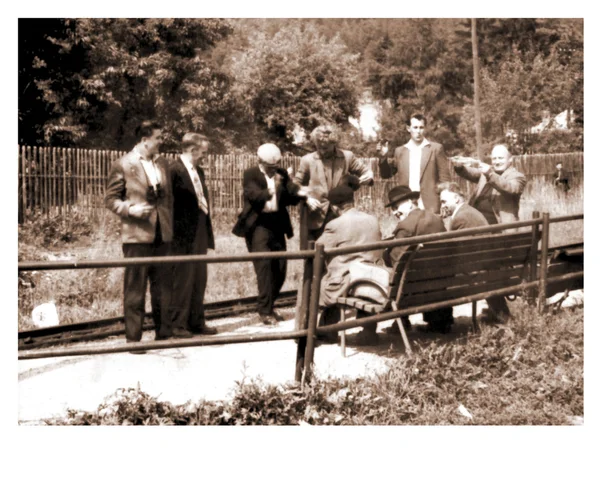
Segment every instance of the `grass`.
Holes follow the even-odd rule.
[[[61,324],[118,316],[122,315],[122,289],[123,269],[108,269],[48,271],[23,273],[19,280],[19,331],[34,328],[30,314],[35,306],[55,300]],[[118,219],[104,210],[93,220],[76,208],[69,217],[38,218],[19,226],[19,261],[77,258],[82,260],[122,258]],[[206,294],[206,302],[257,295],[256,278],[250,261],[226,264],[209,265],[209,282]],[[521,219],[531,218],[533,210],[548,211],[554,216],[583,212],[583,186],[574,187],[567,195],[557,191],[547,182],[533,180],[522,198],[520,215]],[[231,234],[234,218],[231,213],[217,213],[215,228],[217,253],[241,254],[247,252],[244,240]],[[551,225],[550,245],[566,244],[583,240],[583,224],[580,220]],[[301,283],[302,260],[288,261],[288,271],[284,290],[297,289]],[[397,222],[388,210],[375,209],[384,237],[391,235]],[[296,237],[288,241],[288,250],[298,250],[298,224],[294,219]],[[368,211],[373,211],[373,203],[367,198],[358,198],[358,206]],[[146,309],[150,309],[148,295]]]
[[[300,424],[323,425],[572,425],[574,416],[583,417],[583,308],[565,309],[543,316],[523,302],[517,301],[512,305],[513,317],[505,327],[483,325],[479,335],[469,335],[467,342],[435,342],[422,345],[411,358],[403,356],[392,359],[389,371],[372,377],[355,379],[316,379],[302,391],[294,384],[275,386],[256,381],[240,383],[232,400],[221,402],[200,401],[179,405],[163,402],[137,389],[119,389],[93,412],[68,411],[64,417],[47,420],[45,424],[56,425],[294,425]],[[467,416],[459,412],[459,406],[465,407]]]

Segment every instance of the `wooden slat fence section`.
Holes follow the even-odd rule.
[[[103,151],[74,148],[60,148],[19,146],[19,202],[19,223],[40,215],[51,216],[75,212],[85,212],[92,216],[104,216],[103,199],[106,181],[111,164],[122,155],[123,151]],[[257,157],[253,154],[234,155],[209,155],[205,169],[210,198],[211,209],[215,219],[220,219],[231,222],[243,205],[242,179],[244,170],[257,164]],[[514,158],[517,168],[530,178],[546,178],[550,180],[554,177],[556,164],[561,163],[565,174],[570,177],[572,187],[583,181],[583,152],[572,153],[520,156]],[[369,162],[375,174],[375,182],[373,186],[361,189],[357,198],[358,205],[369,211],[383,211],[390,188],[396,185],[394,179],[384,180],[380,178],[377,158],[363,158],[362,161]],[[286,154],[282,160],[282,166],[289,170],[293,178],[299,166],[300,157]],[[475,186],[455,174],[451,167],[451,179],[457,181],[469,195]],[[166,159],[177,158],[177,153],[166,153]],[[297,209],[292,207],[292,212],[296,215]]]

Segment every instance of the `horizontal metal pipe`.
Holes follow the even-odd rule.
[[[18,360],[26,360],[71,356],[93,355],[119,353],[134,351],[145,351],[163,349],[184,348],[189,347],[231,344],[253,342],[285,340],[294,339],[306,336],[307,330],[287,332],[268,332],[223,334],[212,336],[201,336],[189,339],[175,339],[147,342],[129,343],[107,347],[93,348],[81,348],[27,351],[19,354]]]
[[[199,262],[214,263],[223,263],[240,262],[280,258],[284,258],[290,260],[312,258],[315,252],[311,250],[305,250],[301,251],[259,252],[238,255],[196,255],[153,257],[101,260],[74,260],[55,262],[20,262],[18,266],[18,271],[72,269],[107,268],[133,266]]]
[[[495,296],[502,296],[524,291],[539,286],[538,280],[534,282],[522,284],[504,288],[491,292],[484,292],[469,296],[428,305],[424,305],[407,308],[396,311],[383,313],[378,315],[344,322],[342,327],[340,327],[341,323],[318,327],[317,334],[335,332],[340,330],[353,328],[397,318],[406,315],[411,315],[439,309],[445,307],[455,306],[476,301]],[[579,271],[547,279],[547,283],[558,282],[583,277],[583,271]]]
[[[550,223],[557,222],[563,222],[575,220],[579,220],[584,218],[584,214],[582,213],[583,214],[568,215],[550,218]]]
[[[429,242],[434,242],[457,239],[467,236],[478,235],[493,232],[500,232],[507,229],[530,226],[542,223],[543,218],[538,218],[525,221],[503,224],[492,225],[470,229],[463,229],[454,231],[404,238],[387,240],[374,243],[325,250],[326,255],[330,256],[334,256],[394,247],[419,244]]]

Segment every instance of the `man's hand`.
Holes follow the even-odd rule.
[[[482,174],[487,175],[490,170],[492,167],[489,165],[485,163],[481,162],[479,162],[479,168]]]
[[[372,171],[368,171],[368,172],[362,175],[359,180],[361,185],[367,184],[369,183],[373,180],[374,176]]]
[[[307,197],[306,203],[308,207],[311,211],[314,211],[321,208],[322,204],[316,199],[312,197],[308,196],[310,197]]]
[[[154,207],[147,203],[142,203],[138,204],[130,205],[128,213],[132,218],[147,219],[154,209]]]

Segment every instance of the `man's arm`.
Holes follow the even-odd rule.
[[[301,159],[300,164],[295,176],[294,181],[297,185],[303,186],[308,185],[310,178],[310,163],[306,156],[303,156]]]
[[[361,185],[373,185],[374,181],[373,176],[373,172],[369,164],[365,162],[358,160],[352,152],[349,152],[349,156],[348,160],[349,164],[348,169],[349,173],[353,174],[359,177]]]
[[[515,174],[508,177],[498,174],[491,169],[490,169],[486,175],[487,181],[491,186],[501,193],[514,195],[523,193],[527,181],[526,176],[519,172],[515,172]]]
[[[120,161],[115,161],[111,166],[108,178],[104,201],[105,207],[122,218],[129,217],[129,209],[132,205],[131,201],[125,199],[126,189],[126,185],[123,172],[123,168]]]
[[[439,182],[447,182],[451,181],[448,158],[442,145],[440,144],[436,154],[436,163],[438,175]]]
[[[265,203],[270,200],[272,196],[267,187],[262,187],[259,183],[254,172],[251,170],[245,170],[243,178],[243,186],[244,196],[248,199],[251,204],[261,203]]]
[[[398,169],[398,162],[397,158],[398,148],[396,148],[393,157],[390,157],[386,150],[379,160],[379,169],[380,175],[382,179],[390,179],[397,173]]]
[[[474,183],[478,183],[481,175],[479,169],[469,166],[461,164],[455,164],[454,167],[455,170],[458,175]]]

